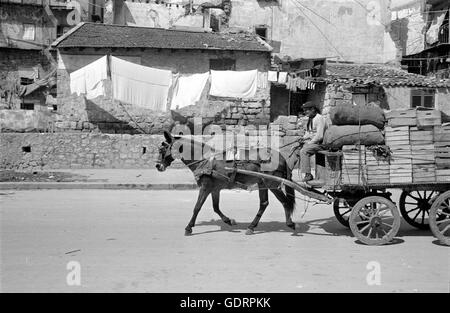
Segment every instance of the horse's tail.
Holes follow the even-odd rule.
[[[290,215],[292,215],[295,209],[295,198],[296,200],[295,193],[295,189],[289,186],[286,186],[285,184],[285,189],[287,201],[288,201],[287,205],[289,212]],[[292,174],[291,170],[287,164],[287,161],[286,163],[286,179],[291,180],[292,180]]]

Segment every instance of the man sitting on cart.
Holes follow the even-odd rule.
[[[314,179],[313,175],[311,173],[311,165],[310,158],[318,152],[325,148],[322,144],[323,139],[326,128],[326,122],[325,118],[321,115],[317,104],[312,101],[308,101],[302,105],[304,112],[309,119],[307,125],[306,133],[300,141],[300,145],[304,144],[300,151],[300,168],[302,173],[304,173],[304,177],[303,181],[306,182],[310,181]]]

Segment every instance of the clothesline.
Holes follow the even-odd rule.
[[[199,101],[207,82],[211,81],[210,96],[229,97],[243,99],[250,99],[254,97],[258,88],[268,88],[268,73],[256,70],[246,71],[216,71],[212,70],[201,74],[174,74],[170,71],[153,68],[134,63],[112,56],[105,56],[75,71],[70,74],[70,84],[71,92],[79,95],[84,94],[87,99],[93,99],[99,96],[106,96],[105,80],[111,79],[113,99],[126,103],[151,109],[164,111],[168,108],[179,108],[195,104]]]
[[[122,75],[119,73],[115,72],[114,74],[118,76],[125,77],[130,80],[136,81],[137,82],[148,83],[148,81],[138,79],[131,77],[127,77],[129,76]],[[153,83],[153,85],[162,86],[167,86],[163,84]]]

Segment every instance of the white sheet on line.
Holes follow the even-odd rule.
[[[210,95],[222,97],[245,98],[251,98],[255,95],[257,90],[258,72],[257,70],[245,71],[219,71],[211,70],[211,84]]]
[[[158,69],[147,67],[126,61],[115,57],[111,57],[111,76],[113,88],[113,95],[114,99],[130,104],[158,111],[166,111],[167,107],[168,95],[169,90],[172,83],[172,75],[171,71]]]
[[[188,75],[181,75],[178,80],[174,88],[173,96],[171,105],[171,109],[181,108],[186,106],[193,105],[198,101],[199,101],[206,84],[209,78],[209,72],[204,73]]]
[[[78,95],[85,94],[87,99],[93,99],[99,96],[105,96],[105,87],[104,82],[107,78],[107,56],[104,56],[99,59],[75,71],[70,74],[70,83],[71,93],[75,93]]]

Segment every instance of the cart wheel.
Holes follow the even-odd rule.
[[[356,203],[352,210],[349,221],[352,232],[360,241],[368,245],[380,245],[388,243],[395,237],[400,227],[400,215],[394,203],[384,197],[378,196],[370,196],[362,199]]]
[[[439,196],[433,203],[430,210],[430,215],[429,219],[430,225],[431,230],[435,237],[439,239],[441,243],[450,246],[450,191],[446,191]]]
[[[399,201],[399,208],[402,215],[406,222],[412,226],[416,227],[416,228],[425,230],[429,229],[429,211],[431,207],[432,203],[437,197],[440,193],[437,191],[406,191],[406,190],[402,192]]]
[[[341,198],[337,198],[333,203],[333,209],[336,219],[344,226],[348,228],[350,227],[349,223],[349,219],[352,208],[349,205],[346,200]]]

